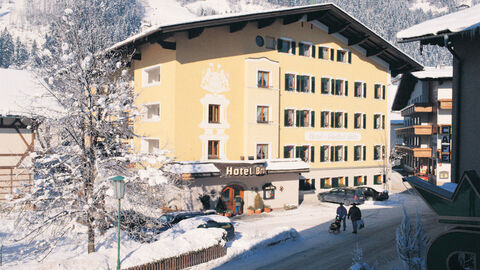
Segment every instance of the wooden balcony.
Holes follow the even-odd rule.
[[[416,103],[418,104],[413,104],[409,106],[408,106],[401,110],[401,114],[403,117],[408,116],[409,116],[420,113],[432,113],[433,111],[433,106],[430,104],[420,103]]]
[[[434,130],[432,125],[415,125],[413,126],[405,127],[401,128],[397,128],[395,131],[397,135],[432,135]]]
[[[452,99],[441,99],[439,100],[438,101],[440,110],[441,109],[446,109],[451,110],[452,108]]]
[[[413,154],[413,157],[422,158],[432,158],[432,148],[422,148],[406,146],[401,146],[397,145],[396,148],[400,151],[405,152],[409,154]]]

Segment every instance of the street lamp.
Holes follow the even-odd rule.
[[[117,267],[117,270],[120,270],[120,206],[121,206],[120,202],[123,197],[124,197],[125,191],[125,183],[124,179],[126,179],[122,176],[116,176],[109,179],[111,182],[113,187],[114,193],[114,198],[118,200],[118,219],[117,217],[118,225],[117,236],[118,242],[117,247],[118,245]]]

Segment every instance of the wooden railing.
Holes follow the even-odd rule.
[[[213,246],[209,248],[180,255],[176,257],[172,257],[149,263],[137,266],[127,268],[124,270],[175,270],[182,269],[203,263],[225,256],[227,250],[225,245],[219,245]]]

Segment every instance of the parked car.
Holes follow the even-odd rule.
[[[200,225],[199,224],[198,228],[220,228],[226,230],[227,234],[226,236],[226,240],[229,241],[233,240],[235,236],[235,232],[233,224],[230,222],[226,222],[222,220],[224,222],[217,221],[210,219],[205,223]]]
[[[179,212],[173,212],[164,214],[157,219],[153,222],[148,223],[143,226],[141,230],[142,240],[145,242],[150,242],[154,240],[157,235],[169,229],[174,225],[178,223],[183,220],[198,216],[205,215],[205,213],[199,212],[192,212],[183,211]]]
[[[364,204],[365,198],[363,192],[359,190],[353,188],[345,187],[340,188],[334,188],[329,191],[330,192],[320,193],[317,195],[319,200],[323,202],[344,203],[345,205],[349,205],[354,203],[357,204]]]
[[[362,191],[364,195],[365,199],[370,199],[374,200],[379,201],[387,200],[389,198],[388,191],[384,190],[385,191],[380,192],[370,187],[365,187],[361,186],[363,187],[357,187],[357,189]]]

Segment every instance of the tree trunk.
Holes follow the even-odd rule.
[[[91,216],[91,211],[89,210],[87,215],[88,229],[88,253],[92,253],[95,252],[95,232],[93,224],[94,219],[92,215]]]

